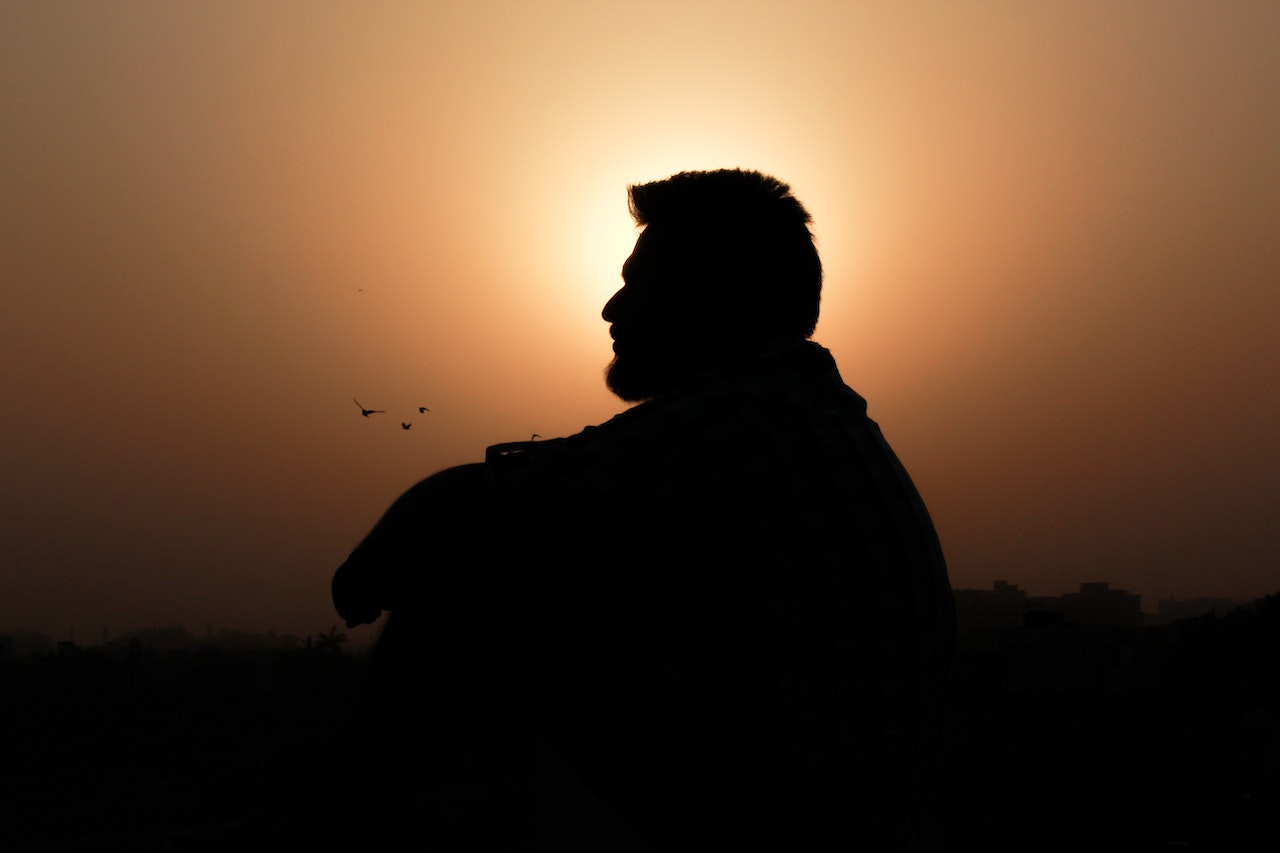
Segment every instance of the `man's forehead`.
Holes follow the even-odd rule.
[[[637,238],[633,254],[653,255],[662,250],[668,236],[663,229],[648,224],[640,232]]]
[[[656,228],[651,224],[642,230],[638,237],[632,253],[623,264],[622,273],[624,277],[637,275],[662,269],[668,272],[675,266],[680,253],[680,240],[668,229]]]
[[[651,265],[653,252],[652,245],[654,241],[652,227],[646,227],[640,232],[631,253],[623,263],[622,274],[624,278],[634,277],[643,269]]]

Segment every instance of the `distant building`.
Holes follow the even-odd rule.
[[[1145,622],[1140,595],[1112,587],[1109,582],[1082,583],[1077,591],[1058,596],[1031,596],[1010,582],[996,581],[990,590],[954,590],[958,633],[975,635],[966,642],[970,653],[983,662],[983,676],[997,678],[1010,689],[1039,691],[1108,689],[1132,682],[1135,671],[1137,631]]]
[[[1064,596],[1030,596],[1027,602],[1027,614],[1025,622],[1038,625],[1049,624],[1061,624],[1065,621],[1064,614]]]
[[[1007,581],[996,580],[991,590],[958,589],[953,591],[956,613],[957,629],[958,633],[978,633],[1022,625],[1025,619],[1028,597],[1025,591]]]
[[[22,658],[38,655],[50,654],[54,652],[57,644],[52,638],[42,633],[19,631],[11,633],[0,635],[0,656],[8,656]]]
[[[1151,621],[1156,624],[1166,624],[1178,619],[1193,618],[1209,615],[1225,615],[1240,605],[1231,599],[1211,598],[1199,598],[1179,600],[1174,597],[1158,600],[1157,612]]]
[[[1109,582],[1082,583],[1078,592],[1057,596],[1030,596],[1016,585],[1002,580],[994,581],[992,590],[956,589],[954,593],[958,632],[975,633],[1032,624],[1036,625],[1059,624],[1095,626],[1140,627],[1144,624],[1144,615],[1141,609],[1141,596],[1121,589],[1112,589]]]
[[[1090,582],[1081,584],[1078,592],[1065,594],[1061,596],[1037,596],[1027,598],[1027,622],[1038,624],[1060,623],[1070,625],[1129,627],[1141,627],[1144,623],[1144,615],[1141,609],[1141,596],[1121,589],[1110,589],[1110,582]]]
[[[1043,690],[1072,690],[1105,688],[1121,683],[1132,668],[1134,630],[1144,624],[1140,595],[1121,589],[1112,589],[1109,582],[1081,583],[1077,592],[1056,596],[1029,596],[1023,626],[1001,633],[1000,642],[1006,658],[1009,686],[1020,689]]]
[[[1144,622],[1144,615],[1141,609],[1141,595],[1119,589],[1111,589],[1108,582],[1081,583],[1079,592],[1063,595],[1063,618],[1068,624],[1131,627],[1141,627]]]

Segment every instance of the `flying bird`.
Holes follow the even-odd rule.
[[[370,414],[377,413],[385,413],[385,410],[379,410],[367,409],[353,397],[353,400],[360,409],[362,416],[367,418]]]
[[[430,412],[431,411],[429,408],[425,407],[419,407],[419,412],[422,413]]]
[[[410,423],[401,422],[401,426],[403,430],[409,430],[412,425],[411,421]]]

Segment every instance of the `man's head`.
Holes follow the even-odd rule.
[[[809,228],[810,216],[784,183],[757,172],[737,170],[681,173],[665,180],[629,187],[630,208],[636,223],[644,228],[623,268],[624,285],[607,303],[601,315],[611,324],[615,355],[606,375],[609,388],[623,400],[638,401],[668,393],[699,373],[777,339],[809,337],[817,321],[822,278],[821,264]]]

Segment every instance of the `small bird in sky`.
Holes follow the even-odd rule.
[[[419,410],[420,413],[424,413],[432,411],[429,408],[420,406],[418,410]]]
[[[360,409],[362,416],[367,418],[370,414],[377,413],[385,413],[385,410],[379,410],[367,409],[353,397],[353,400]]]
[[[401,422],[401,426],[403,430],[409,430],[412,425],[411,421],[410,423]]]
[[[540,434],[534,433],[531,436],[531,441],[541,438]]]

